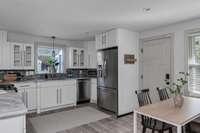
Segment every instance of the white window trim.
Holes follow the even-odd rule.
[[[185,51],[184,49],[185,57],[185,71],[188,72],[189,72],[189,66],[195,65],[193,66],[198,66],[198,64],[189,64],[189,55],[190,45],[189,47],[190,43],[190,38],[197,35],[200,35],[200,28],[196,28],[198,29],[194,29],[185,31],[185,38],[184,36],[185,40]],[[185,90],[184,94],[189,96],[194,97],[200,98],[200,92],[196,91],[189,90],[188,87],[189,89],[189,84],[188,84]]]

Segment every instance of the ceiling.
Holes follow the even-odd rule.
[[[11,31],[43,36],[50,36],[54,35],[60,38],[67,39],[72,39],[76,40],[87,39],[91,37],[96,33],[109,29],[118,27],[123,28],[129,28],[136,31],[142,31],[160,26],[167,25],[172,23],[176,23],[182,21],[193,19],[200,17],[200,0],[0,0],[0,29]],[[151,11],[145,11],[144,8],[151,8]]]

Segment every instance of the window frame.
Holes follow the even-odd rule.
[[[38,54],[38,48],[41,47],[49,47],[47,48],[51,47],[52,49],[53,45],[54,44],[43,42],[37,42],[33,43],[35,44],[35,72],[36,74],[40,74],[42,73],[38,73],[37,68],[38,70],[37,66]],[[61,73],[64,73],[66,69],[66,45],[59,44],[55,44],[54,48],[55,46],[55,48],[59,48],[63,50],[63,72]]]
[[[192,52],[192,41],[195,41],[191,39],[193,38],[192,37],[196,36],[200,36],[200,28],[197,29],[187,30],[184,32],[185,43],[184,41],[185,44],[185,48],[184,46],[185,50],[184,51],[185,55],[184,53],[185,57],[185,71],[188,72],[189,72],[189,66],[192,65],[196,65],[193,63],[194,64],[190,63],[192,55],[191,56]],[[195,91],[189,89],[189,83],[188,84],[185,88],[184,90],[184,94],[190,96],[200,98],[200,90],[199,92]],[[187,80],[189,81],[189,79]]]

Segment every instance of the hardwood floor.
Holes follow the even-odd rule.
[[[133,115],[131,114],[126,116],[118,118],[113,118],[115,117],[108,118],[87,124],[77,127],[63,131],[57,133],[132,133],[133,131],[133,122],[132,124],[133,119]]]
[[[65,129],[67,130],[56,132],[59,133],[133,133],[133,114],[130,114],[125,116],[117,118],[116,118],[112,116],[109,118],[107,118],[94,122],[83,125],[70,129]],[[27,133],[38,133],[34,131],[34,129],[30,123],[28,119],[27,120]],[[199,124],[195,123],[192,124],[192,129],[197,132],[194,133],[199,133],[200,129],[199,126],[200,128]],[[142,133],[142,127],[140,122],[141,120],[139,117],[138,122],[138,133]],[[41,115],[45,115],[50,113],[54,113],[67,110],[71,110],[69,109],[61,109],[63,110],[52,111],[54,112],[49,112],[41,114]],[[37,117],[36,113],[31,115],[29,115],[28,118],[33,117]],[[96,106],[89,104],[91,105],[86,105],[80,106],[78,107],[90,106],[96,108]],[[147,130],[146,133],[151,133],[151,130]],[[173,133],[176,133],[176,129],[175,127]],[[71,109],[73,109],[72,107]]]

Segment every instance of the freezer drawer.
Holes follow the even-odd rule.
[[[113,112],[117,113],[117,89],[110,88],[106,88],[100,87],[97,90],[98,95],[97,102],[99,107]]]

